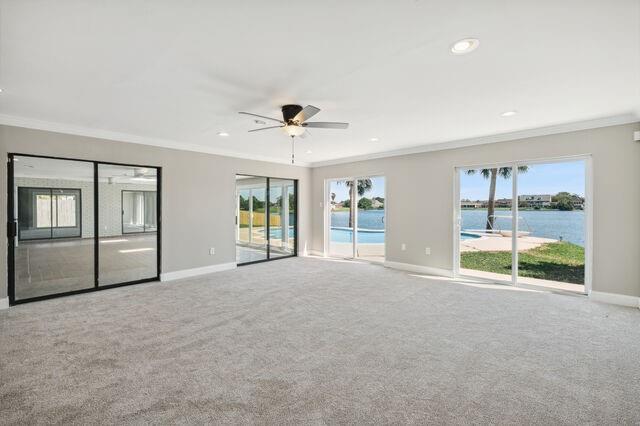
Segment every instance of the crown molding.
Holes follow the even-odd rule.
[[[635,123],[640,121],[640,110],[631,113],[588,120],[528,129],[512,132],[455,140],[438,142],[400,149],[316,162],[297,162],[293,166],[314,168],[361,161],[414,154],[451,149],[550,135],[617,125]],[[254,155],[233,151],[208,147],[192,143],[185,143],[166,139],[145,137],[137,135],[83,127],[4,114],[0,114],[0,124],[5,125],[102,139],[120,142],[125,142],[178,150],[195,152],[249,160],[261,161],[273,163],[291,165],[288,160],[265,156]]]
[[[502,142],[570,132],[625,124],[636,123],[640,121],[640,113],[635,112],[627,114],[582,121],[528,129],[511,132],[465,139],[439,142],[400,149],[324,161],[313,162],[309,165],[314,168],[361,161],[429,152]]]
[[[288,160],[273,157],[256,155],[249,155],[239,152],[209,147],[197,144],[166,139],[146,137],[142,136],[66,124],[4,114],[0,114],[0,124],[11,126],[87,137],[103,139],[113,141],[139,144],[177,150],[195,152],[249,160],[291,165]],[[311,163],[305,162],[297,162],[291,166],[304,167],[309,167]]]

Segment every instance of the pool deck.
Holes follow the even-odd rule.
[[[460,252],[491,251],[511,251],[512,247],[512,238],[499,235],[487,235],[485,234],[479,238],[462,240],[460,242]],[[553,243],[558,241],[554,239],[526,236],[520,236],[518,239],[518,252],[520,252],[536,248],[546,243]]]

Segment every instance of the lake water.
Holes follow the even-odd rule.
[[[358,210],[358,229],[365,229],[384,230],[385,225],[384,222],[384,210]],[[331,213],[331,227],[348,227],[349,219],[349,211],[336,211]]]
[[[520,231],[531,231],[532,236],[564,240],[584,247],[584,234],[585,218],[584,211],[578,210],[574,211],[538,210],[523,210],[519,212],[520,219]],[[384,230],[384,210],[358,210],[358,221],[359,229]],[[484,229],[487,215],[486,209],[475,209],[471,210],[462,210],[462,227],[463,231],[471,229]],[[331,228],[348,228],[349,211],[338,211],[331,214]],[[335,232],[339,230],[332,230],[332,241],[338,241],[349,240],[348,231]],[[495,226],[504,229],[510,229],[510,219],[498,218]],[[508,216],[511,212],[497,210],[496,215]],[[374,238],[384,241],[384,235],[379,235]],[[372,235],[366,235],[367,239],[375,237]]]
[[[530,231],[532,236],[556,239],[561,239],[584,247],[584,230],[585,218],[584,211],[580,210],[568,211],[546,210],[522,210],[518,212],[520,218],[519,225],[519,230],[524,231]],[[484,229],[487,218],[487,209],[474,209],[472,210],[462,210],[462,231],[473,229]],[[511,219],[501,218],[496,218],[495,228],[507,229],[511,229]],[[496,210],[496,216],[507,216],[511,214],[510,211],[506,211]]]

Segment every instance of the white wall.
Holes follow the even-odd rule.
[[[155,147],[9,126],[0,126],[0,156],[6,158],[6,153],[17,153],[113,162],[127,164],[140,164],[162,167],[162,273],[231,263],[235,262],[235,174],[241,174],[299,179],[299,221],[298,225],[299,253],[304,254],[310,239],[309,185],[311,172],[307,168]],[[7,260],[0,262],[0,300],[7,296]],[[1,222],[6,223],[6,189],[0,192],[0,204],[5,206],[0,213]],[[6,188],[7,171],[5,166],[0,176],[0,187]],[[7,259],[7,244],[0,244],[0,259]],[[0,230],[0,239],[6,241],[6,227],[2,226]],[[209,255],[209,247],[215,247],[215,255]]]
[[[313,250],[320,252],[324,247],[323,216],[324,180],[330,178],[384,174],[386,179],[387,260],[397,262],[449,270],[453,269],[453,203],[454,167],[520,160],[532,160],[586,154],[591,154],[593,167],[593,215],[594,219],[593,242],[593,290],[640,297],[640,143],[633,141],[633,131],[640,129],[640,123],[636,123],[484,145],[363,161],[315,168],[312,173],[312,194],[313,216],[312,220]],[[431,255],[425,255],[425,247],[431,247]],[[404,242],[407,248],[405,252],[399,249]]]

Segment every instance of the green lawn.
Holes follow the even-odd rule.
[[[519,253],[519,276],[528,277],[579,284],[584,284],[584,248],[568,242],[547,243],[537,248]],[[461,254],[461,268],[511,275],[511,252],[466,252]]]

